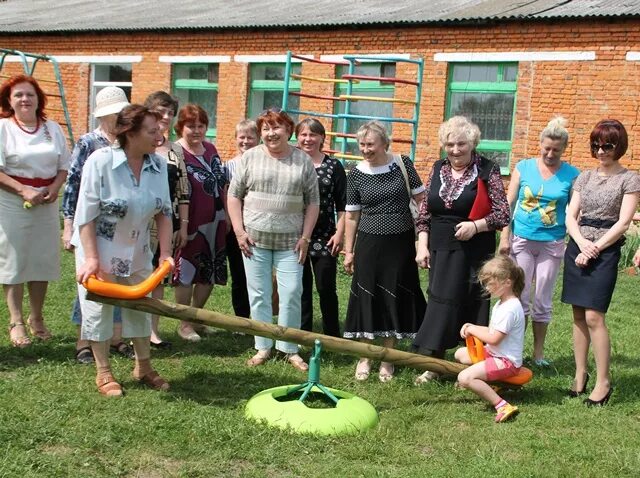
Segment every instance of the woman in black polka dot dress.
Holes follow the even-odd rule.
[[[317,175],[320,197],[320,212],[312,234],[303,273],[302,312],[301,330],[311,331],[313,323],[313,284],[314,278],[320,301],[320,307],[324,335],[339,336],[339,308],[336,288],[337,256],[343,247],[346,194],[346,174],[342,165],[338,160],[321,152],[325,139],[325,129],[317,119],[307,118],[298,124],[295,131],[299,148],[305,152],[312,158]]]
[[[364,158],[348,175],[347,190],[345,253],[344,267],[348,273],[353,274],[344,337],[370,341],[381,336],[385,347],[394,347],[397,339],[414,338],[421,324],[426,305],[419,281],[417,265],[415,261],[415,242],[414,223],[409,207],[409,196],[402,170],[396,161],[402,161],[407,171],[412,195],[419,204],[424,197],[424,187],[410,159],[404,156],[395,156],[388,153],[389,141],[384,125],[373,121],[362,126],[357,133],[360,150]],[[367,359],[361,358],[356,368],[356,380],[367,380],[372,363]],[[393,364],[382,361],[378,378],[385,383],[392,379],[394,371]]]

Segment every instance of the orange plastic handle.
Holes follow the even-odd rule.
[[[485,356],[484,343],[474,336],[470,335],[466,337],[466,342],[467,350],[471,359],[472,363],[477,363],[481,361],[485,360]]]
[[[83,285],[88,291],[107,297],[123,299],[139,299],[144,297],[154,290],[168,273],[172,271],[172,264],[168,261],[164,261],[148,278],[138,284],[128,285],[118,284],[101,280],[92,275]]]
[[[484,345],[481,340],[474,336],[469,335],[466,339],[466,344],[469,355],[474,364],[486,359]],[[517,375],[506,378],[500,379],[499,382],[515,385],[523,385],[531,381],[533,377],[533,372],[529,369],[525,367],[521,367]]]

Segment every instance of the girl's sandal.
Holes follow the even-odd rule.
[[[13,346],[17,348],[25,348],[31,345],[32,343],[26,332],[25,323],[9,323],[9,332],[10,340]],[[17,329],[14,333],[14,329],[22,326],[23,330],[22,334],[18,334],[18,333]]]
[[[355,379],[359,381],[366,381],[369,377],[371,369],[372,364],[369,359],[360,359],[357,365],[355,375]]]
[[[30,333],[35,337],[43,341],[51,340],[52,335],[45,325],[43,320],[36,321],[28,318],[27,322],[29,329]]]
[[[96,384],[98,388],[99,393],[106,396],[113,397],[123,397],[123,391],[121,386],[115,379],[111,373],[108,373],[96,378]]]

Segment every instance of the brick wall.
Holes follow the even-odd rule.
[[[640,96],[639,64],[625,60],[626,51],[640,49],[640,30],[638,20],[607,20],[599,22],[511,23],[479,26],[394,28],[354,28],[350,29],[217,32],[109,33],[54,35],[3,35],[0,41],[2,47],[37,53],[65,55],[142,55],[142,62],[133,64],[133,101],[142,101],[147,94],[157,89],[170,90],[171,66],[157,61],[159,55],[231,55],[232,62],[220,64],[218,107],[218,148],[224,160],[235,155],[233,132],[236,122],[244,117],[247,107],[248,85],[248,65],[233,62],[233,54],[284,54],[287,50],[317,56],[324,54],[408,53],[426,59],[416,160],[419,171],[425,176],[432,160],[438,156],[437,127],[444,118],[447,77],[447,63],[433,61],[433,54],[443,52],[570,51],[596,50],[596,61],[519,62],[519,68],[512,165],[520,158],[537,155],[539,132],[553,115],[561,114],[569,120],[571,140],[565,157],[577,166],[584,168],[595,164],[588,151],[588,137],[593,126],[600,118],[613,117],[622,121],[630,132],[630,150],[621,162],[635,170],[639,168],[640,142],[634,133],[638,130],[638,103]],[[89,105],[89,64],[62,64],[62,70],[74,127],[78,135],[86,128]],[[333,95],[333,84],[304,81],[302,91],[315,94]],[[334,67],[304,63],[302,74],[316,76],[333,76]],[[321,100],[301,99],[302,108],[330,112],[331,105]],[[410,88],[402,86],[397,88],[398,97],[411,97]],[[396,113],[406,112],[407,105],[395,105]],[[397,76],[406,75],[402,66]],[[407,132],[399,127],[402,136]]]

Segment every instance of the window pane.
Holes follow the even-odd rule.
[[[210,83],[218,83],[218,76],[219,64],[176,64],[174,67],[174,80],[186,79],[197,80],[204,80]]]
[[[103,64],[99,65],[94,65],[94,81],[117,82],[132,82],[132,69],[131,64],[112,64],[108,65]]]
[[[350,114],[366,116],[393,117],[393,103],[366,101],[355,101],[350,103]],[[369,121],[368,119],[349,119],[347,125],[347,131],[351,133],[355,133],[359,127]],[[367,91],[365,96],[384,97],[393,97],[393,91]],[[344,113],[345,109],[345,102],[340,101],[335,103],[337,104],[336,113]],[[342,130],[344,119],[337,119],[336,131],[341,132]],[[391,133],[391,123],[384,122],[388,132]],[[355,87],[352,92],[356,95],[359,93]]]
[[[179,89],[173,92],[178,99],[181,107],[189,103],[194,103],[199,105],[206,111],[209,118],[209,128],[216,129],[217,103],[217,91],[194,89]]]
[[[503,79],[503,81],[508,82],[512,82],[517,81],[517,66],[515,65],[509,65],[504,68]]]
[[[251,69],[251,81],[262,80],[269,80],[284,81],[285,64],[267,64],[263,65],[259,64],[257,65],[253,65]],[[294,74],[300,74],[301,70],[301,64],[292,64],[291,71]]]
[[[509,168],[509,163],[510,153],[503,151],[482,150],[482,146],[478,147],[478,152],[482,155],[492,160],[498,164],[502,168]]]
[[[380,76],[385,77],[395,77],[395,73],[396,67],[395,63],[387,62],[382,63],[363,63],[354,67],[354,74],[378,77]],[[337,66],[337,71],[338,77],[348,73],[348,66]]]
[[[482,134],[482,139],[511,141],[514,106],[514,94],[483,93],[451,93],[451,116],[460,115],[465,116],[478,125]]]
[[[497,82],[498,76],[498,65],[468,64],[466,65],[453,65],[453,82]]]

